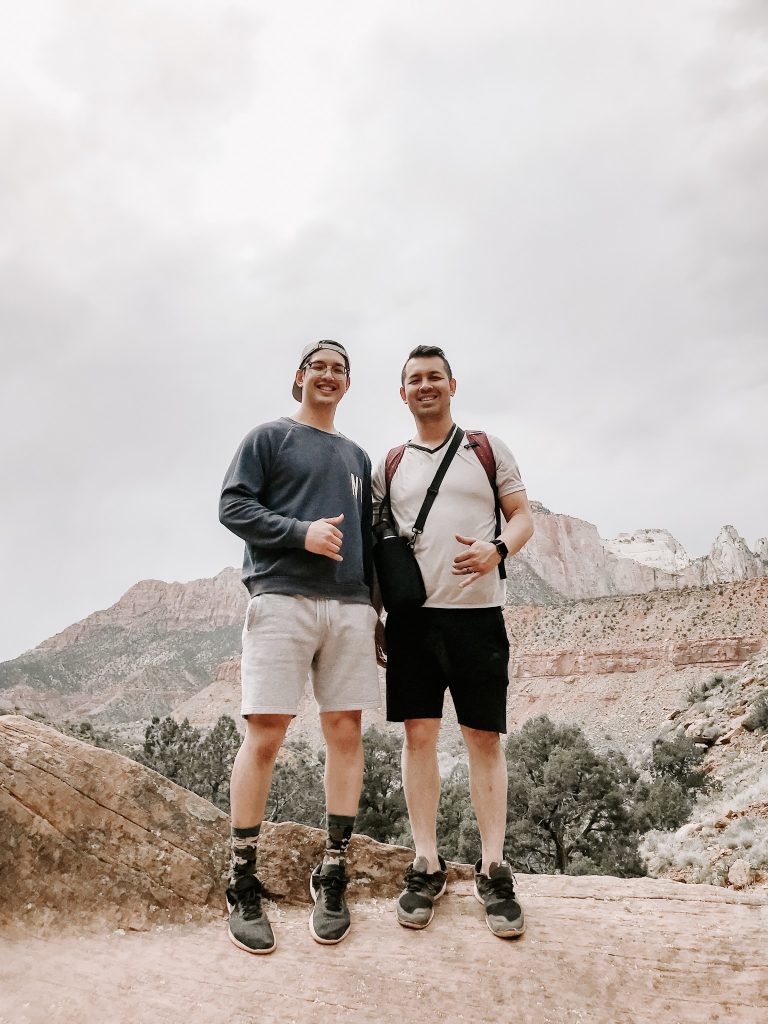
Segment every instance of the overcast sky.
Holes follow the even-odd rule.
[[[768,288],[766,282],[768,239],[768,10],[762,0],[653,0],[632,6],[611,1],[262,3],[251,0],[28,0],[5,14],[0,51],[0,279],[1,659],[11,657],[113,601],[139,579],[189,580],[240,562],[241,544],[217,523],[218,487],[236,445],[250,426],[294,410],[289,388],[300,349],[313,338],[336,337],[351,351],[352,383],[336,424],[377,458],[412,432],[397,392],[400,366],[413,344],[443,345],[458,380],[455,419],[502,436],[517,456],[532,499],[596,524],[603,537],[641,527],[667,527],[693,555],[705,554],[722,523],[733,523],[751,545],[768,531]]]

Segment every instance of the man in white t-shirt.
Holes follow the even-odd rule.
[[[533,534],[533,520],[515,459],[503,441],[481,435],[495,466],[495,491],[473,441],[466,437],[454,455],[414,549],[425,583],[427,598],[422,608],[390,611],[386,622],[388,721],[404,722],[403,779],[416,856],[405,877],[406,887],[397,901],[397,920],[406,927],[423,928],[433,919],[433,904],[446,890],[446,866],[437,849],[436,821],[440,792],[437,747],[445,689],[450,691],[468,752],[471,795],[482,841],[482,856],[475,869],[475,896],[484,905],[488,927],[499,937],[518,936],[524,931],[524,914],[514,894],[514,879],[503,852],[506,823],[507,771],[499,733],[505,733],[509,648],[502,612],[506,591],[498,570],[505,557],[520,550]],[[400,393],[414,417],[417,435],[405,446],[390,483],[389,508],[399,533],[409,538],[428,489],[457,428],[450,411],[457,384],[441,348],[420,345],[411,352],[403,368]],[[382,460],[373,476],[374,517],[388,517],[386,460]],[[496,495],[501,515],[497,533]]]

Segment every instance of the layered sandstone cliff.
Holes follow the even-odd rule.
[[[227,568],[215,577],[182,584],[145,581],[135,585],[112,608],[94,613],[16,659],[0,664],[0,707],[43,713],[54,719],[88,718],[110,724],[148,719],[155,714],[162,715],[210,683],[217,665],[238,650],[247,595],[236,570]]]
[[[544,712],[560,722],[578,722],[598,746],[618,745],[625,750],[642,746],[654,737],[668,715],[685,704],[687,691],[713,672],[732,670],[768,645],[768,578],[733,584],[572,602],[556,608],[506,609],[505,614],[511,646],[508,722],[513,728]]]
[[[651,529],[637,531],[608,540],[601,539],[595,526],[585,521],[551,512],[534,501],[535,534],[516,558],[545,583],[566,598],[579,599],[617,594],[637,594],[653,591],[741,581],[768,576],[768,539],[760,538],[753,553],[733,526],[724,526],[716,537],[708,556],[692,559],[668,531]]]
[[[110,608],[96,612],[45,641],[37,647],[37,651],[61,651],[92,636],[94,632],[106,629],[151,629],[161,633],[198,627],[201,631],[241,623],[247,595],[240,581],[240,574],[234,568],[226,568],[212,578],[199,579],[186,583],[145,580],[134,585]]]

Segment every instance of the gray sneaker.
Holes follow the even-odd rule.
[[[445,893],[447,885],[447,870],[445,861],[439,856],[439,869],[431,873],[427,872],[428,862],[425,857],[418,857],[408,868],[404,876],[405,888],[398,898],[396,908],[398,922],[405,927],[416,929],[426,928],[434,916],[433,903]]]
[[[347,879],[344,866],[340,864],[321,864],[315,869],[310,877],[310,894],[315,903],[309,922],[309,929],[314,939],[321,944],[335,944],[343,940],[350,931],[351,924],[349,912],[344,895],[347,884]]]
[[[269,920],[261,905],[264,889],[258,877],[248,874],[237,877],[226,891],[227,906],[229,913],[229,923],[228,932],[230,940],[239,948],[252,954],[267,954],[275,950],[275,940]]]
[[[513,876],[510,865],[505,861],[490,864],[488,876],[480,873],[481,863],[479,860],[475,866],[474,895],[478,901],[484,905],[487,925],[493,934],[503,938],[520,936],[525,931],[524,912],[515,897]]]

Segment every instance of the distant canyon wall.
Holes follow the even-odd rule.
[[[768,576],[768,538],[760,538],[753,552],[732,525],[723,526],[715,539],[708,556],[692,559],[678,542],[666,530],[641,530],[604,541],[593,524],[570,516],[552,513],[539,503],[533,502],[535,534],[516,559],[559,594],[569,600],[624,594],[640,594],[658,590],[678,589],[741,581]]]

